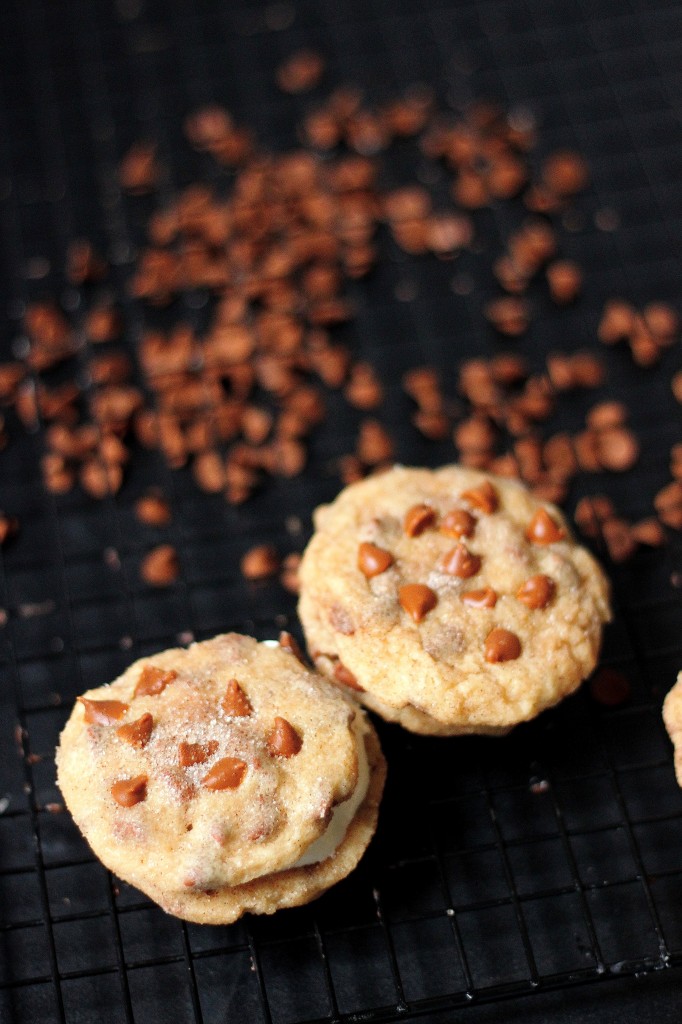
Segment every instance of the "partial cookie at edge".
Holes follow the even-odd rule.
[[[665,698],[663,706],[663,718],[666,729],[674,747],[674,761],[676,777],[679,785],[682,786],[682,671],[680,671],[675,683]]]

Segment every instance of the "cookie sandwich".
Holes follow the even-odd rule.
[[[516,724],[532,718],[576,689],[597,663],[603,627],[610,618],[608,578],[594,557],[576,542],[560,509],[536,499],[521,483],[452,464],[435,470],[399,466],[346,487],[332,503],[315,510],[314,532],[301,561],[299,614],[315,667],[378,714],[413,731],[427,734],[505,733]]]
[[[57,757],[58,782],[72,816],[96,855],[117,876],[140,889],[171,914],[198,923],[229,924],[246,912],[263,913],[307,903],[348,874],[356,865],[374,834],[386,768],[375,732],[362,711],[334,687],[302,664],[293,645],[260,643],[247,636],[227,634],[181,649],[171,649],[135,662],[116,681],[80,696],[60,737]]]

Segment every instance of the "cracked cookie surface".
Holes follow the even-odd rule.
[[[560,510],[533,497],[521,483],[451,464],[436,470],[398,466],[345,488],[332,503],[315,510],[315,532],[301,560],[299,614],[316,667],[384,717],[417,732],[439,734],[500,733],[534,716],[575,690],[596,665],[604,623],[610,619],[608,580],[595,558],[574,540]]]

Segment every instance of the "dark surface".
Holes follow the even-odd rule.
[[[309,534],[311,509],[339,488],[330,460],[352,449],[359,416],[335,403],[303,477],[274,483],[238,510],[198,493],[188,474],[169,472],[155,455],[137,454],[120,494],[98,505],[79,493],[49,498],[38,479],[42,432],[28,436],[12,420],[10,447],[0,455],[1,505],[21,520],[21,534],[1,552],[0,601],[8,620],[0,630],[0,796],[10,800],[0,819],[0,1018],[3,1022],[238,1021],[434,1020],[677,1021],[682,958],[682,800],[660,714],[662,698],[682,665],[679,535],[663,551],[643,551],[627,566],[611,566],[617,615],[606,636],[602,660],[628,673],[633,696],[622,708],[601,709],[585,690],[503,740],[434,741],[380,728],[391,771],[376,840],[356,873],[312,906],[222,928],[189,927],[167,917],[96,864],[68,817],[44,809],[60,797],[54,782],[53,748],[76,694],[114,678],[135,656],[230,628],[270,637],[285,625],[296,630],[295,599],[276,583],[248,585],[239,577],[238,558],[253,542],[272,541],[283,551],[300,550]],[[116,186],[116,163],[134,139],[154,137],[175,185],[213,172],[182,140],[182,117],[196,106],[216,99],[254,126],[266,147],[283,150],[296,145],[295,125],[311,101],[278,93],[272,73],[283,56],[305,44],[319,48],[329,61],[324,89],[350,80],[383,97],[414,81],[426,81],[455,109],[480,95],[531,108],[540,123],[540,153],[559,145],[577,147],[591,162],[593,185],[578,202],[580,229],[562,234],[563,249],[582,263],[589,279],[583,299],[569,311],[553,311],[546,302],[519,348],[540,368],[549,349],[593,347],[600,308],[609,296],[679,301],[682,144],[680,133],[682,7],[666,3],[440,3],[435,0],[284,3],[260,6],[180,0],[48,3],[4,2],[0,16],[0,237],[2,358],[13,350],[27,301],[53,294],[77,314],[84,297],[63,284],[63,256],[70,237],[89,236],[110,256],[116,288],[125,282],[151,201],[124,198]],[[434,464],[455,457],[451,444],[429,446],[413,432],[398,375],[425,360],[438,363],[452,386],[460,359],[499,348],[481,317],[481,305],[494,290],[477,257],[463,255],[456,266],[403,257],[387,243],[379,271],[351,289],[359,314],[344,336],[388,381],[382,419],[394,430],[399,460]],[[668,450],[682,432],[668,379],[682,363],[678,344],[654,371],[637,370],[624,350],[606,352],[609,380],[599,393],[563,401],[554,422],[577,429],[586,408],[602,396],[627,399],[643,455],[631,474],[577,478],[566,505],[570,511],[581,493],[606,492],[632,520],[650,513],[654,493],[668,481]],[[161,539],[178,545],[182,579],[166,591],[149,591],[137,578],[140,554]],[[135,524],[132,503],[151,481],[171,495],[174,524],[160,531]],[[475,215],[489,261],[508,222],[503,208]],[[620,216],[617,231],[598,230],[593,214],[606,208]],[[452,275],[472,275],[476,288],[464,298],[450,290]],[[128,341],[132,346],[141,314],[131,308]],[[119,553],[120,570],[104,559],[108,548]],[[17,749],[15,726],[24,728],[23,752]]]

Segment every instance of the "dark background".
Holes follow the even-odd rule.
[[[0,506],[21,519],[21,532],[0,556],[0,711],[0,1020],[5,1021],[248,1021],[515,1020],[600,1021],[675,1020],[682,953],[682,803],[660,714],[662,698],[682,665],[681,538],[618,567],[610,564],[617,617],[605,636],[603,662],[626,672],[633,690],[625,706],[605,710],[587,689],[503,740],[428,740],[380,728],[391,771],[376,839],[356,873],[312,906],[222,928],[191,927],[167,917],[96,863],[66,814],[55,814],[53,749],[76,694],[114,678],[135,656],[232,628],[267,637],[295,624],[295,598],[276,583],[246,584],[238,560],[251,544],[270,540],[284,552],[303,549],[313,507],[340,488],[333,460],[352,449],[360,416],[329,395],[331,415],[314,439],[308,468],[298,479],[274,481],[238,510],[199,492],[186,471],[171,473],[156,455],[137,453],[119,495],[98,504],[79,492],[50,498],[38,479],[43,429],[31,435],[8,417],[11,444],[0,456]],[[112,288],[122,296],[153,200],[126,198],[117,185],[117,163],[133,141],[153,137],[170,172],[165,196],[198,177],[223,181],[211,162],[191,151],[182,134],[183,116],[204,103],[221,102],[276,152],[297,145],[296,126],[313,101],[340,83],[356,82],[377,102],[418,81],[431,84],[443,108],[458,111],[479,96],[532,111],[539,125],[539,155],[559,146],[577,148],[590,162],[592,182],[561,245],[586,271],[585,295],[574,308],[558,311],[538,297],[532,329],[517,346],[537,368],[551,349],[595,348],[600,309],[610,296],[680,302],[682,11],[679,4],[643,2],[439,2],[435,0],[310,0],[243,6],[206,0],[109,0],[103,3],[8,0],[0,11],[0,337],[5,359],[20,349],[26,303],[53,295],[76,317],[85,298],[63,280],[64,252],[73,236],[91,237],[112,263]],[[480,314],[485,298],[497,293],[488,266],[515,217],[500,204],[474,216],[482,251],[462,255],[456,264],[407,257],[383,238],[381,264],[368,280],[350,287],[358,316],[342,334],[357,356],[373,362],[388,383],[381,417],[394,434],[398,459],[435,465],[456,456],[451,443],[427,444],[412,429],[399,375],[426,360],[439,366],[451,392],[460,360],[501,348]],[[643,453],[633,472],[576,478],[567,502],[569,513],[581,494],[608,493],[631,520],[650,514],[654,493],[669,480],[668,452],[682,431],[669,376],[682,365],[678,344],[653,371],[637,370],[626,351],[607,351],[608,380],[600,392],[561,403],[552,426],[576,429],[596,398],[626,399]],[[275,67],[304,44],[320,51],[328,62],[323,84],[311,97],[284,96],[274,85]],[[143,586],[136,570],[143,553],[162,539],[178,546],[181,579],[162,592]],[[132,505],[151,481],[169,493],[175,517],[166,531],[139,526]],[[416,151],[405,147],[385,171],[387,186],[425,172]],[[143,314],[131,306],[127,340],[132,348]],[[16,725],[26,730],[17,750]]]

